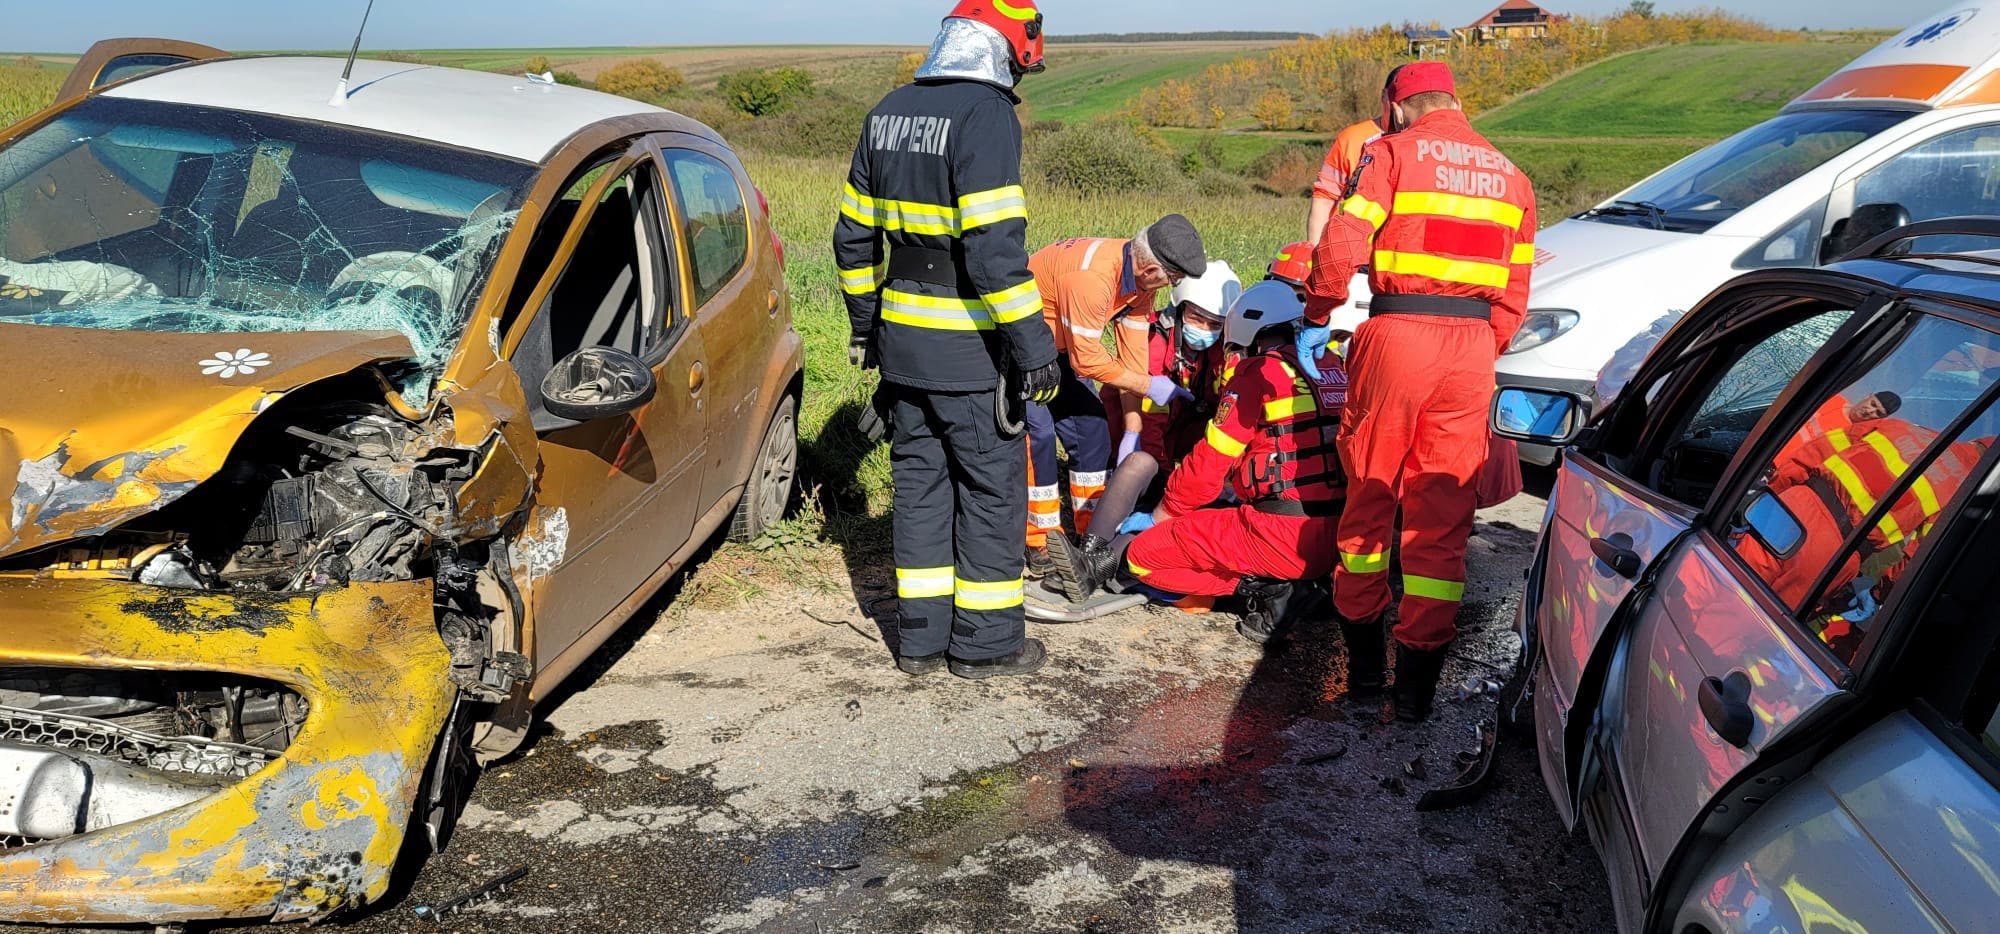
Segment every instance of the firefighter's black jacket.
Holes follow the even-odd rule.
[[[909,84],[890,93],[869,114],[856,149],[832,239],[852,334],[873,336],[884,380],[921,389],[974,392],[998,386],[1003,347],[1018,370],[1033,370],[1055,360],[1058,352],[1041,314],[1042,300],[1029,268],[1025,240],[1027,213],[1020,175],[1021,132],[1011,92],[976,80],[947,80]],[[911,249],[947,251],[956,271],[934,276],[956,284],[892,277],[888,260],[895,250]]]

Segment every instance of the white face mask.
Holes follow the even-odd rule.
[[[1214,345],[1220,336],[1220,329],[1214,330],[1206,330],[1195,325],[1195,319],[1190,316],[1183,320],[1181,328],[1182,338],[1189,348],[1196,351],[1205,351]]]

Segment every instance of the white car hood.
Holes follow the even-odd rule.
[[[1592,382],[1602,366],[1623,343],[1669,310],[1686,310],[1737,273],[1731,263],[1755,242],[1754,238],[1663,231],[1620,224],[1568,219],[1538,233],[1529,309],[1569,309],[1577,312],[1580,320],[1569,332],[1528,351],[1500,356],[1497,368],[1505,385],[1511,377]]]

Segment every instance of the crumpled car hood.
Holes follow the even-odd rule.
[[[261,412],[290,390],[376,362],[411,358],[409,339],[387,331],[226,334],[172,334],[0,324],[0,342],[10,360],[0,415],[0,557],[64,540],[98,534],[175,500],[220,470],[237,438]]]

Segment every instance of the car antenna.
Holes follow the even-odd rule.
[[[352,70],[373,4],[374,0],[368,0],[361,23],[358,29],[341,77],[333,95],[329,102],[331,106],[343,106],[348,95],[349,81]]]

